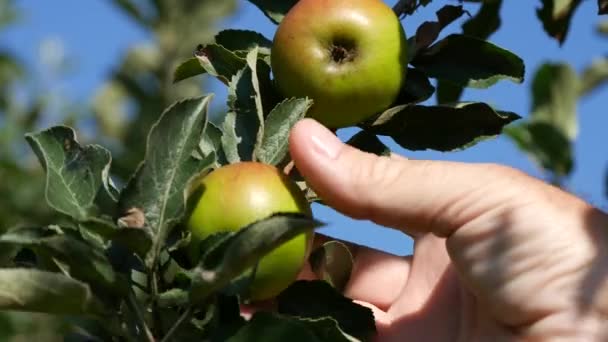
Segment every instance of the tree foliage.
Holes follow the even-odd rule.
[[[64,102],[62,120],[42,129],[37,126],[48,109],[48,97],[34,92],[25,104],[16,102],[16,86],[36,79],[7,49],[0,52],[0,179],[11,179],[0,186],[0,310],[12,313],[0,315],[0,338],[65,339],[72,341],[240,340],[365,341],[376,331],[372,312],[342,294],[354,263],[347,248],[334,240],[317,248],[310,257],[312,269],[322,281],[296,281],[277,298],[275,313],[259,312],[247,320],[239,312],[249,279],[242,272],[256,265],[260,258],[301,232],[323,226],[322,222],[301,215],[278,213],[244,227],[238,232],[212,235],[196,246],[203,252],[194,262],[186,257],[192,241],[182,222],[189,212],[193,181],[220,166],[241,161],[259,161],[289,170],[288,133],[295,123],[306,115],[314,101],[307,98],[284,98],[274,87],[270,62],[272,40],[253,30],[214,29],[219,20],[236,9],[237,1],[187,0],[107,0],[155,39],[153,44],[135,46],[127,52],[86,105]],[[449,152],[466,149],[504,133],[559,185],[571,172],[576,161],[572,145],[579,134],[576,104],[608,81],[608,58],[598,58],[579,73],[565,62],[544,63],[533,73],[530,113],[518,113],[475,100],[460,100],[466,88],[486,89],[505,81],[520,85],[524,80],[526,59],[491,42],[489,37],[501,27],[501,1],[465,1],[447,3],[435,14],[436,20],[424,22],[409,36],[409,76],[394,104],[360,124],[348,144],[384,156],[392,151],[379,139],[386,136],[405,149]],[[582,1],[544,1],[536,13],[548,38],[563,43],[568,37],[571,17]],[[273,24],[279,24],[295,1],[249,0]],[[210,119],[210,103],[215,97],[204,90],[208,78],[215,78],[227,89],[228,97],[215,122]],[[424,10],[430,1],[401,0],[393,7],[402,20]],[[0,1],[0,29],[18,18],[11,0]],[[84,139],[75,126],[93,115],[95,134]],[[306,193],[309,201],[323,203],[293,169],[289,174]],[[441,36],[441,32],[464,16],[461,31]],[[35,317],[44,317],[38,329],[29,328]],[[606,2],[599,0],[598,14],[606,13]],[[598,24],[598,35],[606,36],[606,24]]]

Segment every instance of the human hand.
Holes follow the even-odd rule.
[[[397,156],[380,157],[362,152],[342,143],[336,136],[313,120],[306,119],[295,125],[290,137],[290,152],[299,171],[326,204],[355,219],[367,219],[381,225],[398,229],[412,236],[415,242],[413,256],[403,258],[360,247],[356,253],[355,265],[345,295],[373,309],[376,318],[379,341],[511,341],[552,340],[608,341],[608,215],[574,196],[510,168],[496,165],[412,160]]]

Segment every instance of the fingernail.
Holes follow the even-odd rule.
[[[316,126],[311,135],[311,140],[313,144],[313,147],[317,153],[321,154],[323,157],[331,159],[336,159],[341,148],[342,144],[338,137],[329,130],[323,126],[317,123],[317,128]]]

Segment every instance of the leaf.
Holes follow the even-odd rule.
[[[545,32],[550,36],[556,39],[561,46],[565,40],[569,30],[570,22],[577,8],[583,2],[580,0],[542,0],[542,8],[537,9],[537,17],[542,21]]]
[[[462,30],[464,35],[476,37],[484,40],[489,38],[493,33],[497,31],[501,24],[500,11],[502,4],[502,0],[492,0],[488,1],[481,1],[481,6],[477,14],[462,24]]]
[[[587,66],[584,70],[581,76],[581,89],[580,91],[581,95],[587,95],[593,92],[603,85],[608,84],[608,57],[605,57],[594,60],[589,66]]]
[[[546,170],[552,172],[557,176],[564,176],[569,174],[573,167],[573,161],[572,142],[578,134],[578,128],[576,108],[581,87],[578,77],[570,65],[566,63],[546,63],[539,68],[535,74],[532,84],[532,112],[527,121],[517,126],[510,128],[507,132],[521,150],[528,153],[530,157]]]
[[[127,282],[119,274],[115,273],[103,250],[94,247],[65,234],[55,234],[44,228],[38,227],[36,228],[23,228],[11,230],[0,236],[0,246],[18,246],[33,249],[37,255],[49,258],[72,277],[88,283],[95,287],[100,287],[117,295],[127,295]]]
[[[221,145],[226,157],[228,163],[236,163],[241,161],[241,158],[239,150],[239,145],[241,145],[243,138],[237,135],[237,124],[242,122],[239,119],[237,122],[237,113],[233,111],[229,111],[225,116],[224,121],[222,125],[224,134],[221,137]],[[249,150],[249,148],[254,149],[250,147],[246,150]],[[255,143],[252,144],[255,146]]]
[[[523,60],[516,55],[489,42],[477,38],[456,34],[451,34],[422,52],[412,61],[412,65],[424,72],[431,77],[452,82],[461,86],[481,88],[487,88],[502,79],[507,79],[517,83],[523,82],[525,69]]]
[[[198,302],[227,285],[231,281],[255,265],[261,258],[275,249],[298,235],[310,230],[315,229],[323,225],[321,222],[300,214],[284,213],[277,213],[265,219],[257,221],[235,233],[224,235],[223,239],[207,250],[195,271],[198,276],[193,279],[193,286],[191,290],[192,301]]]
[[[413,103],[419,103],[424,101],[431,97],[435,91],[435,89],[430,82],[426,74],[418,69],[412,68],[408,68],[407,73],[406,81],[394,105],[410,104]]]
[[[601,36],[605,37],[608,36],[608,20],[604,20],[598,24],[596,28],[596,32]]]
[[[106,313],[101,302],[93,294],[88,285],[60,274],[32,269],[5,268],[0,270],[0,310],[9,310],[35,312],[65,315],[102,315]]]
[[[189,296],[188,292],[182,289],[177,288],[173,288],[160,294],[158,298],[158,306],[163,308],[172,307],[179,307],[187,305],[189,302]]]
[[[381,156],[387,156],[391,153],[390,149],[379,140],[377,136],[364,130],[362,130],[351,137],[346,143],[362,151],[375,154]]]
[[[462,95],[464,90],[464,87],[450,82],[445,80],[437,80],[437,90],[436,92],[437,104],[447,104],[454,103],[458,102]]]
[[[123,191],[119,202],[122,214],[135,209],[143,212],[145,220],[142,229],[148,230],[154,238],[152,246],[152,252],[146,260],[149,267],[156,262],[166,238],[175,224],[180,220],[185,211],[186,195],[185,190],[192,177],[205,170],[213,163],[213,159],[200,160],[192,157],[192,153],[198,146],[204,132],[207,121],[207,110],[212,96],[204,96],[178,101],[164,111],[159,119],[150,130],[147,140],[145,158]]]
[[[247,322],[241,315],[241,306],[237,297],[235,296],[226,296],[220,294],[215,297],[210,309],[209,319],[205,318],[206,320],[203,327],[204,333],[201,337],[206,341],[228,341],[230,337],[234,335]]]
[[[493,33],[497,31],[501,24],[500,11],[502,4],[502,0],[493,0],[489,1],[481,1],[481,5],[477,13],[462,25],[462,33],[467,36],[476,37],[483,40],[487,40]],[[463,87],[443,80],[438,80],[437,85],[437,103],[440,104],[458,102],[463,92]]]
[[[229,112],[227,114],[223,123],[223,128],[222,145],[229,162],[248,161],[253,160],[255,147],[261,139],[263,131],[264,118],[257,69],[260,64],[256,62],[257,50],[254,49],[247,57],[248,62],[247,67],[239,71],[229,84],[228,101]],[[269,73],[269,69],[264,71]]]
[[[235,52],[248,52],[256,48],[257,48],[262,55],[270,55],[270,51],[272,47],[272,41],[270,40],[260,33],[249,30],[226,29],[219,32],[215,37],[215,42],[229,50]]]
[[[217,78],[225,84],[227,84],[234,75],[246,65],[246,61],[240,57],[221,46],[214,44],[208,44],[208,45],[201,47],[196,51],[195,56],[207,73]]]
[[[466,148],[483,139],[500,134],[503,127],[521,117],[513,112],[496,111],[484,103],[462,103],[455,106],[442,105],[436,106],[408,105],[394,107],[384,112],[375,122],[363,126],[364,129],[373,134],[389,136],[404,148],[412,150],[420,150],[431,149],[439,151],[449,151]]]
[[[248,0],[253,4],[259,8],[274,24],[279,24],[290,9],[296,4],[298,0],[285,0],[281,1],[271,0]]]
[[[410,1],[398,1],[393,7],[393,11],[397,14],[399,18],[403,18],[407,16],[415,13],[417,9],[421,6],[427,6],[433,0],[412,0]]]
[[[335,321],[329,318],[310,320],[300,319],[293,317],[284,316],[273,313],[260,311],[255,313],[249,322],[240,329],[233,336],[226,340],[228,342],[241,342],[254,341],[281,342],[287,340],[293,342],[312,342],[331,341],[340,342],[355,341],[352,337],[344,335],[337,327]]]
[[[199,148],[202,153],[201,159],[210,154],[214,152],[216,156],[216,161],[214,167],[218,167],[224,165],[228,163],[225,153],[222,146],[222,138],[223,134],[222,130],[213,123],[209,121],[205,129],[203,137],[199,144]]]
[[[542,122],[527,122],[519,125],[506,128],[505,132],[516,144],[521,150],[525,152],[536,162],[543,168],[552,172],[559,176],[567,175],[572,171],[573,165],[573,153],[571,144],[567,137],[560,131],[550,124]]]
[[[50,207],[77,220],[84,220],[89,216],[95,214],[95,200],[104,182],[111,160],[110,152],[98,145],[91,145],[81,146],[76,140],[74,129],[64,126],[56,126],[37,133],[29,133],[24,136],[37,156],[46,173],[45,198]]]
[[[266,75],[268,80],[270,80],[270,68],[266,65],[259,63],[257,58],[259,51],[256,47],[247,54],[247,62],[248,66],[251,71],[251,76],[252,88],[254,93],[251,95],[254,101],[255,107],[255,111],[257,115],[259,126],[256,133],[256,146],[260,144],[264,133],[264,110],[262,100],[262,94],[260,88],[260,79],[258,76],[258,66],[260,69],[260,73],[262,77]]]
[[[599,15],[603,15],[608,14],[608,0],[598,0],[598,13]]]
[[[564,136],[571,140],[577,136],[578,130],[577,115],[576,110],[580,88],[580,81],[576,73],[568,63],[545,63],[536,72],[532,84],[532,110],[531,119],[536,122],[543,122],[554,125]]]
[[[136,226],[136,223],[129,221],[131,215],[142,215],[141,219],[143,223],[143,214],[139,211],[133,210],[118,220],[121,226],[119,227],[107,218],[103,217],[90,217],[85,221],[78,223],[80,233],[84,236],[86,234],[91,235],[91,239],[102,240],[102,245],[106,246],[107,241],[119,244],[127,248],[132,252],[137,254],[143,258],[152,244],[152,237],[149,231],[141,228],[144,226]]]
[[[331,285],[340,293],[344,291],[349,281],[354,263],[354,258],[347,246],[343,243],[339,241],[328,241],[311,253],[309,260],[312,270],[319,279],[327,281]]]
[[[323,317],[330,317],[337,321],[339,326],[342,331],[363,341],[369,340],[376,331],[374,315],[371,309],[353,302],[353,300],[344,296],[326,282],[319,280],[310,281],[298,280],[277,296],[277,313],[304,318],[317,319]]]
[[[437,21],[425,21],[418,27],[415,35],[409,39],[409,49],[408,54],[412,59],[422,49],[424,49],[431,45],[438,37],[442,30],[465,13],[462,6],[446,5],[436,12]]]
[[[178,66],[174,73],[174,84],[185,79],[206,73],[216,78],[225,84],[228,84],[231,78],[246,65],[245,59],[238,56],[220,45],[214,44],[210,44],[203,46],[199,46],[194,57],[189,59]]]
[[[207,73],[207,70],[203,66],[199,60],[199,59],[195,57],[190,58],[176,67],[173,77],[173,84],[183,80],[203,74]],[[213,75],[217,77],[217,72]]]
[[[266,120],[265,125],[264,134],[260,144],[256,151],[256,157],[257,161],[268,164],[276,165],[283,160],[288,151],[288,140],[290,132],[295,123],[304,117],[309,109],[312,105],[312,100],[308,99],[294,98],[284,100],[271,111]]]

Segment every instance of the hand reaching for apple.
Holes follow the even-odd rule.
[[[567,193],[509,168],[494,165],[408,160],[399,156],[381,157],[361,152],[339,141],[329,130],[309,118],[296,124],[290,138],[291,154],[300,172],[327,204],[347,215],[404,231],[416,240],[413,257],[401,258],[362,248],[356,254],[356,262],[345,295],[373,309],[377,322],[379,341],[476,341],[549,340],[606,341],[608,337],[608,215]]]

